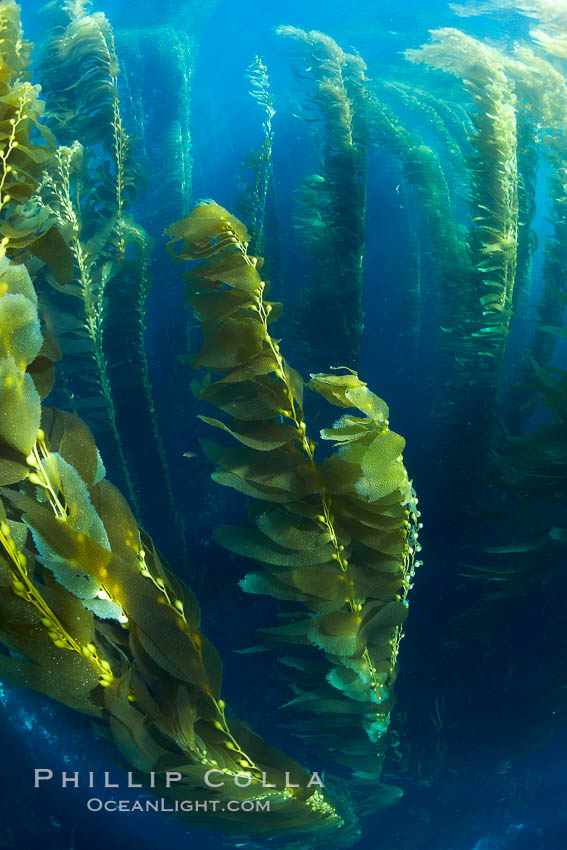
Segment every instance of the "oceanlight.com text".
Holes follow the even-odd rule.
[[[227,801],[211,800],[168,800],[164,798],[154,799],[118,800],[114,799],[104,800],[94,797],[87,801],[87,809],[91,812],[131,813],[136,812],[159,812],[172,813],[181,812],[197,814],[201,813],[232,812],[247,812],[254,813],[270,811],[270,800],[231,800]]]

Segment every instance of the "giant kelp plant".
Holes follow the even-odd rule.
[[[297,723],[296,729],[332,751],[334,760],[351,768],[355,782],[366,785],[366,795],[384,793],[377,783],[385,750],[402,627],[407,615],[407,597],[416,565],[417,506],[402,460],[404,440],[388,429],[388,408],[354,373],[313,375],[308,386],[336,407],[352,410],[320,433],[322,438],[334,442],[336,451],[322,461],[315,461],[315,443],[308,437],[303,414],[303,380],[285,361],[277,341],[271,336],[270,324],[278,318],[282,306],[266,300],[267,288],[259,273],[263,262],[246,252],[250,237],[241,223],[216,204],[205,204],[168,229],[173,244],[181,241],[179,259],[202,261],[187,275],[189,302],[201,323],[205,339],[193,362],[218,376],[202,390],[200,397],[228,415],[228,422],[201,416],[209,424],[232,435],[240,447],[203,443],[206,454],[217,466],[213,479],[256,500],[251,510],[255,529],[219,526],[214,539],[231,551],[259,561],[261,571],[248,574],[241,584],[246,592],[261,593],[292,602],[288,624],[261,630],[270,645],[291,647],[297,655],[283,660],[297,675],[292,704],[301,711],[314,712],[318,717]],[[300,602],[306,613],[295,611]]]
[[[191,128],[192,83],[197,51],[194,35],[179,27],[164,26],[148,30],[134,30],[122,31],[117,34],[117,53],[119,57],[121,74],[118,79],[122,110],[137,139],[136,153],[148,176],[147,202],[143,211],[145,227],[153,234],[161,231],[164,222],[180,216],[192,205],[193,159]],[[144,68],[151,66],[156,76],[167,78],[176,96],[169,103],[156,92],[144,86]]]
[[[422,316],[428,308],[427,300],[422,297],[421,249],[433,262],[434,274],[442,290],[450,290],[467,262],[466,249],[459,235],[451,189],[438,153],[423,141],[421,134],[410,130],[388,104],[372,90],[368,98],[368,122],[370,139],[380,150],[394,156],[399,163],[406,193],[410,194],[417,211],[415,224],[410,224],[413,240],[412,252],[416,260],[413,282],[405,286],[404,319],[415,350],[419,351],[422,342],[421,335]],[[402,100],[404,104],[409,100],[411,105],[420,98],[420,94],[411,97],[403,90]],[[429,117],[433,110],[430,102],[427,107]]]
[[[474,152],[469,164],[471,175],[471,227],[468,241],[470,257],[450,284],[442,288],[441,323],[445,336],[445,351],[456,370],[451,381],[455,391],[466,386],[467,396],[475,384],[479,392],[474,403],[477,411],[485,409],[485,419],[495,409],[513,316],[521,300],[528,304],[532,256],[536,242],[531,228],[534,217],[539,162],[546,164],[553,232],[546,242],[543,270],[544,286],[537,309],[538,317],[531,346],[536,363],[545,364],[551,359],[554,337],[547,327],[559,324],[564,310],[565,276],[565,137],[566,117],[565,70],[562,61],[560,30],[561,10],[539,2],[520,4],[504,0],[453,7],[461,17],[504,9],[540,19],[543,28],[531,31],[531,44],[518,42],[510,53],[453,28],[433,32],[433,42],[418,51],[407,51],[408,58],[459,76],[472,99],[474,130],[469,139]]]
[[[490,14],[500,11],[515,12],[538,22],[539,28],[530,30],[531,44],[519,43],[509,61],[509,71],[530,114],[532,127],[536,130],[532,134],[548,165],[550,210],[554,230],[546,242],[543,276],[545,284],[538,307],[538,326],[558,324],[564,314],[564,296],[567,291],[566,266],[566,252],[567,223],[564,199],[567,191],[566,174],[567,151],[565,137],[567,118],[565,85],[567,53],[564,35],[567,18],[567,12],[563,4],[535,0],[520,3],[515,0],[489,0],[464,6],[456,5],[451,8],[462,17]],[[545,364],[551,359],[554,340],[546,331],[536,326],[532,349],[533,356],[538,363]]]
[[[487,642],[509,619],[494,616],[496,608],[512,610],[510,621],[522,611],[532,593],[550,582],[564,561],[565,544],[561,503],[564,480],[564,460],[565,372],[552,363],[554,342],[565,335],[562,323],[567,303],[565,267],[565,229],[567,94],[561,27],[565,21],[565,6],[536,2],[518,3],[505,0],[493,0],[455,9],[462,17],[493,12],[503,9],[539,19],[543,28],[530,31],[530,42],[517,41],[509,54],[499,50],[499,61],[516,98],[518,189],[520,204],[518,252],[517,284],[529,282],[532,247],[526,229],[533,221],[538,162],[545,164],[552,229],[544,245],[541,291],[532,295],[535,317],[526,342],[531,356],[514,365],[516,380],[511,389],[515,407],[510,413],[502,404],[500,411],[508,426],[493,445],[492,487],[500,489],[502,505],[487,513],[487,530],[482,541],[482,552],[470,553],[464,574],[479,583],[480,591],[472,606],[456,619],[454,632]],[[550,670],[548,691],[558,692],[558,680]],[[536,411],[536,417],[527,428],[528,416]]]

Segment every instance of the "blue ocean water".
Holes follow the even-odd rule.
[[[489,482],[470,493],[477,460],[469,450],[464,462],[459,451],[460,434],[445,430],[429,413],[444,389],[435,348],[436,259],[422,238],[420,343],[416,346],[407,317],[407,295],[411,282],[417,200],[407,188],[397,156],[378,144],[369,145],[360,375],[390,406],[392,427],[407,439],[404,459],[421,499],[423,562],[410,595],[410,614],[401,651],[394,724],[401,739],[401,758],[386,760],[383,779],[404,789],[398,805],[363,817],[360,850],[521,850],[559,850],[567,845],[565,686],[564,548],[557,551],[558,568],[547,583],[535,582],[506,609],[490,609],[489,617],[502,619],[486,638],[454,619],[477,602],[477,584],[463,578],[464,569],[485,545],[485,530],[498,531],[498,512],[507,500]],[[282,24],[325,33],[364,59],[370,80],[406,79],[405,50],[427,43],[430,29],[460,27],[482,39],[509,46],[528,36],[530,21],[511,13],[460,20],[445,2],[296,2],[200,3],[144,0],[137,4],[101,0],[92,8],[104,13],[113,26],[122,70],[118,80],[124,121],[135,137],[148,184],[134,201],[134,215],[153,238],[146,346],[177,507],[186,522],[187,555],[180,548],[135,405],[122,407],[120,427],[143,502],[143,524],[173,568],[194,589],[202,609],[203,631],[222,653],[227,701],[258,732],[317,771],[317,756],[291,735],[281,708],[290,695],[267,656],[234,654],[254,642],[254,628],[268,622],[277,608],[273,600],[243,594],[237,585],[247,566],[215,545],[211,537],[216,522],[245,522],[247,512],[239,497],[214,486],[198,441],[207,435],[189,385],[191,372],[180,359],[197,332],[187,319],[179,270],[167,257],[162,230],[186,212],[171,201],[168,169],[179,182],[179,165],[159,143],[163,128],[183,115],[190,128],[191,200],[212,199],[236,213],[242,160],[262,143],[261,116],[244,72],[256,55],[266,63],[274,102],[273,181],[268,198],[266,251],[284,307],[309,285],[310,263],[292,219],[299,181],[318,167],[322,128],[305,120],[303,83],[291,72],[295,59],[274,29]],[[271,841],[230,839],[152,814],[88,813],[89,787],[64,788],[56,780],[33,789],[33,769],[105,773],[123,782],[124,772],[114,761],[112,743],[101,739],[89,720],[43,697],[5,684],[0,692],[0,719],[3,751],[0,847],[58,850],[161,846],[270,848]],[[545,164],[538,177],[530,285],[518,310],[503,381],[512,387],[533,329],[550,226]],[[49,8],[24,0],[21,15],[26,36],[41,46],[49,23]],[[439,145],[423,115],[398,106],[400,116],[432,146]],[[301,337],[291,333],[285,356],[304,362]],[[435,90],[453,98],[454,80],[435,77]],[[189,36],[191,69],[178,53]],[[554,362],[565,367],[565,350],[560,339]],[[121,369],[118,334],[112,356]],[[466,217],[465,190],[457,201]],[[503,412],[514,421],[514,401]],[[108,477],[120,476],[109,463]]]

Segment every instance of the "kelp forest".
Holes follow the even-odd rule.
[[[23,31],[29,9],[0,0],[0,681],[0,727],[14,742],[32,735],[13,707],[31,698],[46,740],[57,726],[57,753],[70,749],[66,769],[80,769],[64,731],[67,723],[110,771],[132,777],[145,796],[219,803],[163,820],[170,836],[203,836],[201,846],[309,848],[355,846],[395,850],[455,847],[439,818],[449,807],[471,826],[483,811],[483,834],[524,818],[553,785],[539,766],[564,738],[567,707],[566,621],[562,603],[567,546],[567,3],[563,0],[481,0],[430,11],[422,32],[396,33],[397,54],[370,50],[375,31],[299,29],[285,12],[241,64],[237,78],[212,65],[211,34],[223,16],[224,0],[187,3],[184,13],[149,28],[132,16],[126,25],[87,0],[55,0],[33,14],[34,46]],[[49,838],[55,828],[42,813],[10,827],[14,848],[69,847]],[[9,797],[0,807],[0,824],[9,819]],[[567,819],[558,802],[551,817]]]

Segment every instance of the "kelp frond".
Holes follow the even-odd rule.
[[[65,280],[67,276],[69,255],[63,240],[54,227],[54,219],[48,212],[39,210],[34,198],[45,168],[52,159],[55,143],[51,133],[40,121],[44,110],[44,103],[39,100],[39,86],[33,86],[28,79],[31,45],[24,40],[19,17],[19,6],[7,0],[0,5],[0,131],[3,141],[0,156],[0,210],[2,217],[0,232],[9,255],[20,260],[32,253],[42,262],[51,263],[54,273]]]
[[[204,341],[193,363],[215,375],[214,381],[205,385],[200,398],[225,414],[221,420],[202,415],[201,420],[233,438],[238,446],[203,442],[204,451],[217,467],[212,479],[256,500],[251,512],[255,528],[219,526],[214,539],[230,551],[257,560],[260,568],[241,581],[244,591],[269,595],[292,603],[288,625],[261,629],[269,646],[289,646],[294,654],[284,662],[292,672],[294,699],[289,703],[300,711],[315,712],[316,719],[296,722],[296,730],[329,749],[336,763],[350,767],[357,782],[369,788],[378,779],[386,746],[399,646],[407,613],[406,599],[417,564],[417,510],[415,496],[402,461],[404,440],[388,429],[388,407],[349,369],[336,374],[314,374],[308,386],[344,414],[320,436],[334,444],[335,451],[326,460],[316,461],[314,442],[308,435],[303,415],[303,380],[284,358],[278,341],[271,336],[271,324],[279,317],[281,306],[267,300],[267,286],[261,277],[262,260],[247,253],[249,235],[241,222],[215,203],[205,203],[168,229],[171,252],[179,244],[178,259],[200,261],[187,275],[188,300],[202,326]]]
[[[184,525],[175,507],[143,345],[148,288],[149,238],[128,212],[132,201],[141,186],[141,175],[135,163],[133,140],[124,127],[118,91],[118,64],[112,28],[104,17],[96,14],[72,21],[61,35],[52,34],[40,67],[47,80],[51,117],[58,134],[67,135],[53,112],[64,102],[80,114],[84,123],[73,124],[71,130],[79,135],[72,145],[60,147],[42,188],[42,201],[55,215],[59,224],[69,235],[75,262],[75,283],[63,291],[41,293],[46,317],[61,343],[64,352],[76,355],[66,362],[65,371],[70,373],[69,389],[73,393],[72,406],[88,416],[95,429],[108,424],[130,501],[139,514],[139,501],[119,427],[120,411],[108,360],[108,329],[125,319],[121,355],[135,365],[128,384],[144,395],[142,415],[151,429],[151,438],[159,459],[172,515],[176,518],[181,550],[185,549]],[[125,291],[136,309],[114,315]],[[86,72],[67,86],[76,63]],[[95,141],[103,141],[104,156],[92,149]],[[129,343],[134,346],[130,354],[123,347]],[[82,308],[76,316],[77,298]]]
[[[564,4],[541,2],[514,2],[510,0],[495,0],[461,9],[462,14],[472,11],[476,14],[486,14],[500,9],[517,12],[537,20],[543,29],[531,31],[532,44],[517,44],[512,55],[506,58],[506,72],[514,83],[521,108],[518,118],[518,153],[521,179],[520,188],[520,203],[523,199],[522,224],[534,214],[536,148],[547,163],[549,171],[549,193],[553,232],[546,242],[543,273],[545,284],[537,309],[539,326],[559,323],[565,309],[563,296],[567,291],[565,240],[567,233],[566,205],[567,185],[566,179],[567,147],[565,140],[567,117],[566,71],[563,63],[556,60],[566,57],[564,34],[567,23],[567,11]],[[552,357],[554,338],[536,327],[531,354],[539,364],[547,364]],[[518,262],[520,275],[525,267],[528,250],[525,232],[519,246]],[[527,197],[525,192],[526,178],[532,184]]]
[[[505,60],[499,51],[456,29],[446,28],[432,32],[432,41],[418,50],[406,51],[407,59],[456,75],[472,99],[471,119],[475,128],[470,140],[473,151],[470,161],[472,226],[468,240],[470,259],[469,269],[444,295],[446,303],[442,326],[451,360],[456,367],[452,385],[464,389],[469,399],[474,386],[476,411],[493,409],[498,392],[514,306],[520,219],[518,156],[517,100],[513,83],[507,75]]]
[[[108,140],[111,135],[114,116],[114,105],[117,97],[116,80],[119,70],[113,43],[112,28],[103,13],[98,12],[71,20],[63,31],[54,30],[45,43],[38,64],[38,70],[44,94],[50,105],[45,118],[61,143],[69,144],[78,139],[85,146]]]

